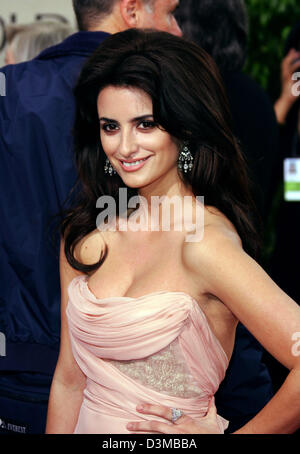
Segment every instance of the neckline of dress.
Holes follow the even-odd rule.
[[[228,364],[229,363],[229,359],[224,349],[219,340],[212,330],[208,322],[205,312],[201,308],[197,300],[192,296],[186,292],[182,291],[176,291],[160,290],[148,293],[137,297],[123,296],[115,296],[99,298],[95,295],[89,287],[88,282],[88,275],[84,274],[79,276],[79,279],[85,284],[85,288],[88,294],[94,299],[98,302],[117,299],[138,300],[149,296],[161,294],[171,294],[183,295],[189,298],[194,304],[203,317],[208,327],[209,331],[221,350]]]
[[[181,291],[159,290],[147,293],[144,294],[136,297],[130,296],[118,296],[100,297],[102,298],[97,297],[94,293],[90,288],[88,283],[88,279],[84,279],[88,293],[97,301],[101,301],[113,299],[122,299],[137,300],[150,296],[158,294],[181,294],[186,296],[195,302],[203,314],[205,315],[199,305],[198,301],[191,295],[186,292],[182,291]]]

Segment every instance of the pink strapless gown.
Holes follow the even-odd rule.
[[[96,298],[88,286],[88,276],[82,275],[73,279],[69,286],[69,299],[67,313],[73,354],[81,369],[87,378],[83,401],[74,433],[83,434],[129,434],[126,426],[129,421],[161,419],[150,415],[142,415],[136,411],[136,406],[141,403],[149,403],[179,408],[186,414],[197,420],[206,414],[209,402],[213,397],[225,375],[228,364],[228,359],[220,343],[209,327],[206,317],[194,299],[184,292],[158,291],[137,298],[123,297]],[[217,415],[221,434],[228,426],[228,421]]]

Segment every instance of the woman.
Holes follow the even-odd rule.
[[[75,126],[75,150],[80,182],[79,199],[63,220],[61,254],[62,323],[60,354],[51,389],[46,433],[126,433],[133,431],[172,433],[223,433],[229,423],[217,414],[212,399],[225,374],[233,348],[235,329],[239,320],[281,361],[292,370],[283,390],[257,415],[258,423],[248,424],[245,430],[291,432],[298,427],[300,409],[294,404],[299,395],[299,361],[291,337],[300,328],[300,312],[298,306],[274,284],[250,256],[256,254],[258,242],[250,214],[252,207],[241,153],[228,125],[227,101],[214,63],[198,46],[162,32],[129,30],[109,37],[84,67],[76,87],[77,115]],[[169,231],[164,230],[164,202],[153,215],[151,197],[175,198],[181,202],[189,201],[189,222],[180,230],[186,212],[174,209],[170,215]],[[190,224],[195,225],[199,206],[204,210],[203,230],[191,239]],[[116,215],[104,209],[108,195],[115,201]],[[123,187],[126,191],[128,206],[122,208]],[[138,196],[138,209],[131,205],[131,196]],[[204,195],[204,207],[197,197]],[[139,409],[143,403],[147,411]],[[276,343],[272,335],[276,332]]]

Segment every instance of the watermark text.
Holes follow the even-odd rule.
[[[2,356],[6,356],[6,339],[5,335],[1,332],[0,333],[0,357]]]
[[[297,82],[293,84],[292,88],[292,92],[293,96],[298,97],[300,94],[300,72],[295,72],[292,76],[292,80],[293,80]]]
[[[127,188],[120,188],[118,202],[118,218],[117,215],[117,203],[113,196],[103,196],[98,199],[96,205],[101,211],[97,217],[96,224],[99,231],[131,231],[135,232],[140,231],[151,231],[155,232],[160,231],[171,232],[169,231],[186,232],[185,242],[197,242],[202,240],[204,229],[204,196],[198,196],[195,198],[191,196],[186,196],[182,197],[175,195],[171,197],[165,196],[151,196],[150,201],[142,196],[134,196],[127,200]]]
[[[0,96],[4,97],[5,95],[6,97],[6,77],[4,73],[0,72]]]
[[[294,341],[297,341],[293,344],[292,349],[292,355],[295,356],[300,356],[300,332],[294,332],[291,339]]]

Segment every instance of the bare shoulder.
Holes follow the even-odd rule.
[[[97,263],[100,259],[103,253],[111,232],[101,232],[97,229],[95,229],[79,241],[76,246],[74,250],[74,257],[81,263],[85,265],[91,265]]]
[[[210,206],[205,206],[204,223],[204,228],[208,231],[210,235],[217,234],[222,234],[227,235],[233,239],[237,240],[241,245],[241,241],[238,234],[236,229],[232,222],[219,210],[217,208]],[[205,235],[205,230],[204,233]]]
[[[219,248],[224,241],[229,246],[232,242],[232,246],[239,247],[242,249],[242,242],[240,236],[239,236],[235,227],[229,219],[215,207],[207,207],[207,212],[205,215],[204,229],[203,242],[203,246],[209,248],[217,244]]]
[[[240,250],[241,254],[243,251],[241,239],[234,226],[226,216],[217,209],[213,207],[206,207],[204,217],[204,227],[203,236],[201,240],[197,242],[184,242],[183,251],[183,257],[184,263],[189,269],[189,270],[198,274],[208,262],[212,263],[227,255],[231,249]]]

